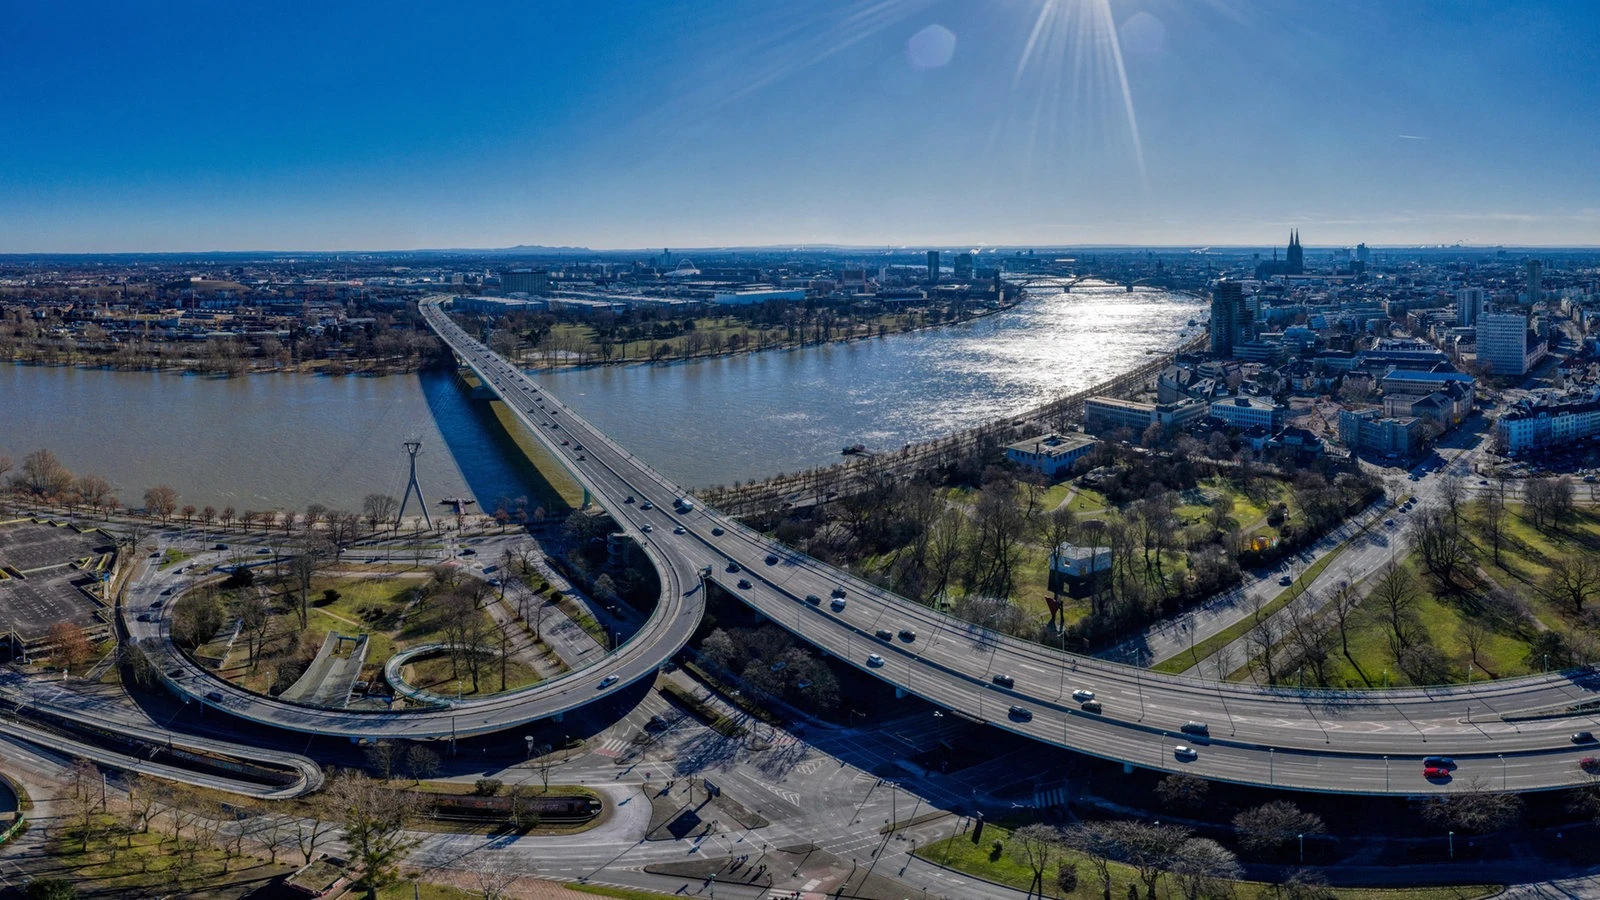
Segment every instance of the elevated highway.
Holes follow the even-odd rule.
[[[943,708],[1060,747],[1142,768],[1184,772],[1220,781],[1331,792],[1412,795],[1445,792],[1471,783],[1487,789],[1540,790],[1589,782],[1577,761],[1600,750],[1571,742],[1573,731],[1594,729],[1594,713],[1511,721],[1531,709],[1561,709],[1599,699],[1600,679],[1591,668],[1461,687],[1360,692],[1295,691],[1172,676],[1058,651],[980,629],[897,596],[778,544],[699,504],[686,511],[673,506],[687,494],[541,389],[535,381],[462,331],[434,296],[421,304],[427,323],[644,548],[664,585],[657,611],[634,638],[602,662],[530,689],[438,710],[377,713],[295,707],[223,685],[209,675],[188,671],[172,685],[234,715],[300,731],[363,737],[442,737],[493,732],[576,708],[605,693],[611,675],[620,684],[650,675],[686,642],[705,611],[700,572],[776,623],[849,665]],[[1421,760],[1430,755],[1452,755],[1459,766],[1453,779],[1424,780]],[[1338,565],[1339,577],[1359,581],[1382,561]],[[1095,691],[1104,712],[1087,713],[1071,695],[1077,689]],[[1209,738],[1182,732],[1191,720],[1208,725]],[[1327,589],[1335,576],[1327,572],[1311,589]],[[1176,752],[1179,744],[1194,748],[1193,757]]]

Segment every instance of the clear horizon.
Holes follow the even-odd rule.
[[[388,6],[362,2],[290,13],[188,2],[148,9],[107,2],[13,10],[14,48],[1,62],[0,253],[369,252],[551,245],[597,249],[837,246],[1182,247],[1275,247],[1296,227],[1311,247],[1600,247],[1600,190],[1591,149],[1600,142],[1599,10],[1559,3],[1205,0],[829,0],[804,6],[713,1],[613,4],[601,14],[581,3]]]

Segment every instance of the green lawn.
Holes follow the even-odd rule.
[[[973,876],[1023,890],[1029,890],[1033,879],[1032,870],[1010,848],[1010,830],[990,823],[985,829],[982,841],[974,846],[968,834],[959,834],[917,849],[916,856]],[[1500,890],[1496,885],[1463,885],[1448,887],[1384,889],[1368,888],[1334,888],[1333,895],[1344,900],[1466,900],[1491,896]],[[1059,861],[1077,864],[1078,886],[1074,894],[1062,894],[1056,886],[1055,879],[1058,861],[1052,860],[1046,868],[1044,897],[1100,897],[1102,889],[1094,870],[1084,856],[1067,850]],[[1118,899],[1129,896],[1129,885],[1140,885],[1134,868],[1114,862],[1109,870],[1113,880],[1111,896]],[[1242,881],[1233,883],[1233,896],[1241,900],[1267,900],[1275,895],[1274,886],[1263,882]],[[1165,876],[1161,885],[1162,897],[1177,886]],[[991,858],[994,840],[1002,841],[1003,849],[998,858]]]
[[[410,662],[401,674],[410,685],[441,694],[453,694],[458,680],[462,689],[462,696],[484,696],[501,692],[500,683],[501,666],[498,661],[482,663],[480,670],[479,691],[473,691],[470,676],[465,666],[459,667],[457,674],[452,676],[450,661],[446,655]],[[538,683],[541,679],[533,668],[512,658],[506,665],[506,692]]]

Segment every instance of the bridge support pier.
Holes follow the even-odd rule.
[[[895,689],[895,699],[904,699],[907,695],[905,689],[897,686]]]
[[[560,722],[564,721],[564,712],[557,712],[551,719],[556,722]]]
[[[1122,768],[1124,775],[1130,775],[1134,772],[1134,767],[1132,763],[1124,762]]]

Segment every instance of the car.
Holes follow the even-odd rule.
[[[1583,771],[1592,774],[1600,774],[1600,758],[1594,757],[1585,757],[1580,759],[1578,764]]]
[[[631,504],[635,502],[635,497],[630,494],[625,497],[624,503]]]
[[[877,654],[870,654],[867,658],[867,664],[871,667],[882,667],[885,663],[884,658]]]
[[[564,446],[569,446],[570,444],[570,440],[568,439],[563,439],[562,444]]]
[[[726,569],[727,573],[738,573],[741,569],[738,563],[730,560],[727,564]]]
[[[152,621],[152,617],[148,612],[136,614],[136,620],[140,622],[148,622]]]
[[[1020,706],[1011,706],[1008,711],[1008,715],[1012,720],[1025,722],[1033,719],[1033,712],[1024,707]]]
[[[170,596],[173,592],[173,587],[167,587],[160,592],[164,596]]]
[[[875,637],[880,640],[886,642],[892,641],[893,637],[893,633],[888,629],[877,629],[875,633]]]
[[[640,506],[641,509],[646,510],[652,510],[654,507],[650,501],[646,500]]]
[[[1006,688],[1012,688],[1015,682],[1014,677],[1006,674],[999,674],[992,676],[991,680],[993,684]]]
[[[842,598],[846,596],[846,590],[841,586],[837,586],[831,591],[831,596],[838,598]]]
[[[712,535],[720,537],[725,534],[725,530],[720,527],[713,527],[712,531]]]
[[[1449,768],[1434,766],[1426,766],[1423,771],[1425,779],[1447,779],[1451,777],[1451,771]]]
[[[779,559],[775,554],[768,554],[765,558],[765,564],[772,566],[778,563]]]
[[[166,677],[175,679],[181,677],[185,674],[183,670],[178,668],[175,668],[167,670]]]
[[[1174,757],[1179,760],[1190,761],[1197,759],[1199,753],[1194,748],[1187,745],[1180,744],[1174,747]]]
[[[217,691],[210,691],[205,695],[205,699],[210,702],[219,703],[223,701],[223,695]]]
[[[653,525],[650,523],[645,523],[641,526],[641,530],[646,533],[649,533],[653,531]]]
[[[1073,691],[1072,698],[1079,703],[1083,703],[1095,699],[1096,695],[1094,691],[1086,689],[1078,689]]]
[[[1090,700],[1083,703],[1081,707],[1083,711],[1096,714],[1100,714],[1103,708],[1101,702],[1097,700]]]
[[[604,677],[598,684],[597,689],[605,689],[617,683],[619,679],[618,675],[612,674]]]
[[[1387,518],[1384,523],[1386,527],[1394,527],[1396,521],[1392,518]]]
[[[1191,720],[1183,724],[1180,729],[1183,733],[1202,736],[1209,736],[1209,730],[1208,725],[1204,722]]]
[[[158,599],[151,602],[149,608],[153,610],[160,609],[165,605],[165,600]]]
[[[473,556],[477,554],[477,550],[470,548],[466,548],[461,551],[460,555],[465,556]]]
[[[1429,756],[1424,758],[1423,763],[1425,767],[1433,767],[1451,770],[1455,769],[1457,766],[1453,758],[1445,756]]]
[[[737,584],[740,589],[751,589],[752,585],[748,579],[740,579]]]
[[[904,642],[910,643],[915,641],[916,635],[915,631],[911,629],[901,629],[898,634],[899,639]]]
[[[673,533],[677,535],[682,535],[686,533],[686,531],[683,526],[677,526],[673,528]]]
[[[830,605],[834,612],[842,612],[846,607],[846,601],[842,598],[837,597],[832,599]]]
[[[820,596],[813,594],[807,594],[804,601],[810,605],[819,606],[821,602]]]
[[[1571,742],[1575,744],[1581,744],[1594,743],[1595,739],[1594,735],[1588,731],[1581,731],[1571,734]]]
[[[585,453],[580,453],[576,456],[578,461],[586,461],[587,457]]]
[[[257,550],[256,553],[258,555],[266,555],[271,554],[272,551],[268,548],[263,547]]]
[[[1290,586],[1293,582],[1293,577],[1286,574],[1281,576],[1278,582],[1280,586]]]
[[[214,545],[213,550],[229,550],[229,545],[222,543],[218,543]]]

